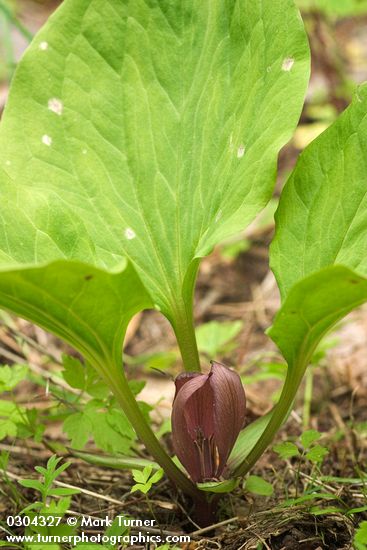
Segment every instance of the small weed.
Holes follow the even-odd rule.
[[[136,491],[139,491],[146,494],[150,491],[153,485],[160,481],[164,473],[162,468],[152,474],[152,467],[147,466],[142,470],[132,470],[132,474],[134,479],[137,483],[132,487],[130,492],[132,493]]]
[[[46,468],[40,466],[36,466],[35,469],[38,473],[42,475],[43,480],[24,479],[19,481],[20,485],[27,488],[31,488],[37,491],[41,494],[42,501],[32,504],[31,507],[27,507],[27,512],[28,510],[46,506],[49,498],[57,496],[67,496],[76,494],[80,491],[74,489],[64,488],[55,488],[54,483],[57,477],[69,467],[71,463],[67,462],[58,467],[57,467],[62,459],[58,458],[54,455],[48,460]]]

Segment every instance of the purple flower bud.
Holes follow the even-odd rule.
[[[244,390],[239,375],[225,366],[213,361],[210,374],[190,373],[182,373],[175,379],[176,391],[172,412],[172,433],[174,449],[179,459],[186,469],[194,482],[202,482],[219,478],[223,472],[228,458],[244,422],[246,403]]]

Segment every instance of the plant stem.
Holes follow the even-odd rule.
[[[313,387],[313,368],[311,365],[306,372],[305,381],[304,401],[303,412],[303,429],[309,429],[312,397]]]
[[[301,469],[301,465],[305,455],[305,450],[303,450],[301,456],[298,457],[298,464],[296,472],[295,481],[296,491],[295,498],[298,498],[299,494],[298,492],[299,488],[300,473]]]
[[[196,338],[193,317],[193,311],[191,305],[187,308],[183,303],[177,315],[174,322],[172,323],[173,327],[179,347],[184,367],[186,371],[200,372],[201,370]]]
[[[106,368],[101,369],[100,364],[98,370],[103,373],[107,383],[113,391],[131,424],[148,451],[164,470],[171,481],[185,493],[189,495],[196,501],[205,501],[206,497],[175,464],[161,445],[143,415],[133,394],[130,389],[122,367],[118,369],[116,363]]]
[[[223,498],[223,495],[212,495],[210,500],[206,499],[205,501],[195,502],[194,516],[197,523],[203,528],[208,527],[212,525],[217,521],[218,503],[221,498]]]
[[[200,259],[196,259],[190,266],[186,274],[181,291],[181,298],[173,304],[171,306],[174,313],[171,319],[171,323],[175,333],[182,359],[185,371],[199,372],[201,371],[199,355],[195,333],[193,309],[195,284],[200,263]]]
[[[145,497],[147,504],[149,510],[156,523],[159,525],[159,521],[158,521],[153,509],[151,502],[147,494],[145,494]]]

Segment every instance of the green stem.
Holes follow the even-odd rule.
[[[199,372],[201,371],[199,355],[195,333],[193,309],[194,299],[195,284],[200,263],[199,257],[191,263],[191,264],[186,274],[181,291],[181,298],[177,301],[171,304],[171,309],[174,313],[171,319],[171,323],[175,332],[185,371]]]
[[[200,372],[201,370],[196,338],[194,325],[192,308],[187,308],[183,305],[174,322],[173,326],[180,351],[184,367],[186,371]]]
[[[107,383],[111,388],[138,436],[145,446],[148,451],[164,470],[166,474],[176,486],[180,488],[185,493],[189,495],[195,500],[205,500],[205,496],[174,463],[159,442],[143,415],[134,396],[129,388],[128,383],[122,368],[117,368],[117,364],[109,365],[107,369],[98,365],[98,371],[103,373]]]
[[[243,476],[255,465],[257,461],[270,444],[287,416],[293,404],[294,399],[303,376],[304,369],[301,369],[302,374],[297,376],[296,381],[288,372],[280,398],[276,406],[269,422],[260,439],[249,454],[237,467],[233,472],[233,476]]]
[[[303,429],[309,429],[312,398],[313,386],[313,369],[311,365],[306,372],[305,381],[304,403],[303,412]]]
[[[295,479],[295,483],[296,491],[295,498],[298,498],[299,494],[299,483],[300,477],[301,465],[305,455],[305,450],[303,450],[301,455],[298,459],[298,463],[296,473]]]
[[[155,514],[153,509],[152,504],[148,496],[148,494],[145,494],[145,496],[148,508],[152,517],[154,518],[156,524],[159,525],[160,523],[158,519],[157,518],[156,514]]]

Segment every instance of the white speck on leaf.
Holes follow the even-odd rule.
[[[215,222],[217,222],[221,219],[222,215],[222,211],[221,209],[219,210],[218,211],[215,217]]]
[[[292,68],[295,62],[293,58],[285,58],[283,61],[282,66],[282,70],[286,72],[289,72]]]
[[[129,228],[126,228],[125,233],[125,237],[129,240],[131,240],[135,238],[136,236],[136,234],[133,229]]]
[[[53,98],[48,101],[48,109],[57,114],[57,115],[61,115],[63,111],[63,105],[62,101],[56,98]]]
[[[39,45],[39,49],[43,51],[47,50],[49,45],[48,46],[48,42],[44,41],[42,41]]]
[[[88,150],[84,148],[82,151],[82,154],[85,155],[86,155],[88,151],[86,151]]]
[[[47,146],[51,146],[52,144],[52,139],[51,137],[47,135],[43,135],[42,138],[42,143]]]
[[[245,152],[245,146],[242,144],[241,144],[238,149],[237,152],[237,156],[238,158],[242,158],[244,156]]]
[[[7,165],[5,166],[10,166],[11,165],[11,161],[10,160],[6,160],[5,164]]]
[[[270,66],[268,66],[266,70],[267,70],[268,74],[272,69],[272,67]]]

